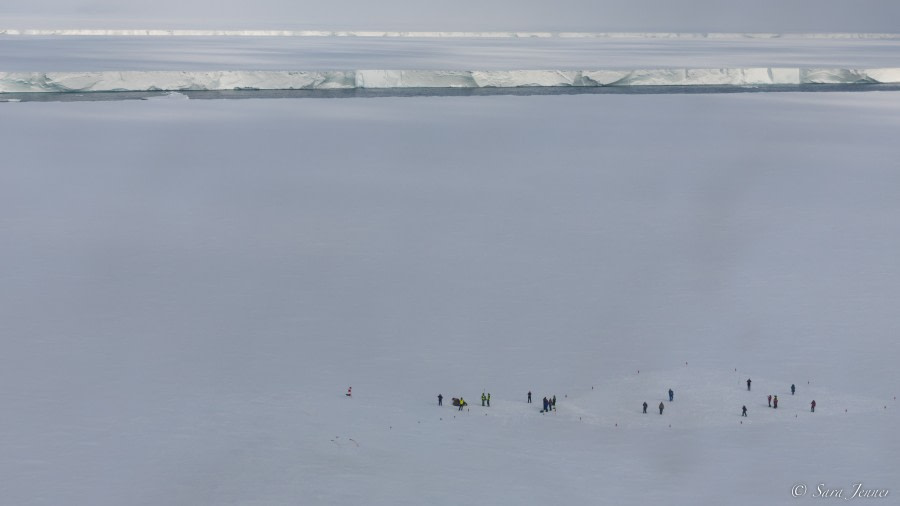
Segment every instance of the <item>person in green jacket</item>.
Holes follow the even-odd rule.
[[[484,392],[483,391],[481,398],[483,408],[484,407],[487,399]]]

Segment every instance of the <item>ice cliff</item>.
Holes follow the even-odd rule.
[[[0,72],[0,93],[46,92],[241,90],[245,89],[260,90],[386,88],[465,88],[647,86],[753,86],[819,84],[900,84],[900,68],[856,69],[829,68],[727,68],[720,69],[574,70],[510,70],[506,71],[460,70],[437,71],[425,70],[291,71],[114,71],[92,72]]]

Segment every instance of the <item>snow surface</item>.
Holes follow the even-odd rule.
[[[403,88],[563,87],[632,86],[704,86],[717,85],[752,86],[786,84],[900,84],[900,68],[870,69],[804,69],[772,68],[732,69],[668,69],[571,71],[555,70],[485,71],[368,70],[350,71],[222,71],[218,72],[158,71],[49,72],[0,72],[0,93],[25,92],[66,92],[253,89],[262,90],[304,89]]]
[[[363,69],[444,70],[601,69],[628,70],[674,68],[716,69],[721,68],[896,68],[900,39],[755,39],[539,38],[388,38],[330,37],[123,37],[0,36],[0,72],[150,71],[286,71],[356,70]]]
[[[184,100],[72,103],[3,103],[0,118],[0,266],[0,403],[0,494],[5,505],[433,504],[675,504],[791,505],[829,500],[790,497],[796,483],[850,490],[857,481],[891,494],[870,504],[892,504],[900,487],[898,422],[900,298],[899,102],[897,92],[443,97],[212,101]],[[525,392],[558,396],[558,412],[542,415],[525,401]],[[468,411],[436,407],[436,394],[469,399]],[[676,394],[662,416],[653,411],[670,387]],[[765,407],[767,394],[779,394],[779,410]],[[492,408],[477,404],[481,391],[492,393]]]

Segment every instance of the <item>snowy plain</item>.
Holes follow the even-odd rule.
[[[900,297],[899,102],[897,92],[849,93],[701,94],[190,100],[179,94],[144,101],[0,104],[0,265],[0,403],[0,470],[2,502],[17,505],[425,504],[796,504],[841,501],[813,496],[819,483],[851,494],[854,482],[891,493],[870,503],[891,505],[900,491],[898,422]],[[558,412],[544,415],[524,398],[530,389],[536,399],[557,394]],[[470,410],[436,406],[436,394],[466,397]],[[671,387],[676,395],[662,416],[652,411]],[[490,409],[476,402],[483,390],[493,394]],[[778,411],[765,407],[768,393],[781,399]],[[810,487],[804,498],[791,497],[798,483]]]
[[[898,67],[897,56],[900,51],[900,38],[882,39],[806,38],[753,38],[743,37],[670,39],[647,37],[600,38],[479,38],[437,37],[423,38],[373,37],[225,37],[207,36],[185,37],[0,35],[1,71],[207,70],[327,70],[388,69],[429,70],[493,70],[614,68],[629,69],[679,67],[713,68],[736,67]]]

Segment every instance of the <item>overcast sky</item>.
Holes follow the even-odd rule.
[[[424,0],[161,0],[137,2],[126,0],[30,0],[26,2],[0,2],[0,28],[41,27],[113,27],[284,28],[440,30],[683,31],[711,31],[900,32],[900,1],[896,0],[461,0],[444,1]]]

